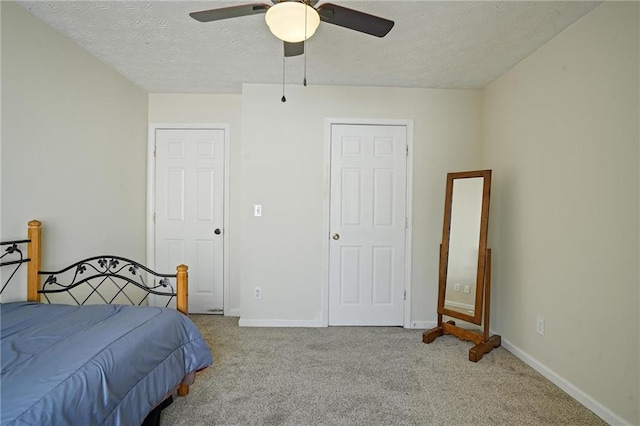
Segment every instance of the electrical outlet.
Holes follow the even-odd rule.
[[[257,204],[255,205],[254,206],[254,215],[255,217],[259,217],[262,216],[262,206]]]
[[[464,293],[468,294],[469,292],[470,294],[470,285],[468,284],[467,283],[464,287]]]
[[[454,286],[454,291],[460,291],[460,283],[455,283]]]
[[[538,316],[536,323],[536,332],[541,335],[544,336],[545,332],[545,322],[543,318],[539,317]]]
[[[262,291],[261,287],[254,287],[254,298],[257,299],[261,299],[262,297]]]

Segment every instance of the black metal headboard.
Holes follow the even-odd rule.
[[[16,265],[0,289],[0,295],[4,291],[8,284],[23,264],[28,262],[32,259],[25,258],[21,249],[20,248],[21,245],[29,243],[31,241],[27,239],[28,240],[20,240],[0,242],[0,246],[7,246],[0,258],[0,267]]]
[[[102,302],[107,304],[116,303],[124,303],[134,305],[142,305],[148,298],[150,294],[166,297],[166,307],[177,296],[174,285],[177,274],[160,274],[132,260],[123,257],[111,255],[104,255],[87,258],[58,271],[38,271],[39,275],[47,277],[38,293],[42,294],[48,303],[53,303],[48,296],[58,293],[66,293],[79,305],[94,301]],[[83,292],[78,291],[74,294],[73,290],[86,283],[87,289]],[[142,291],[133,290],[137,288]]]
[[[27,263],[26,280],[27,301],[40,302],[43,297],[49,303],[58,303],[84,305],[89,304],[116,304],[139,305],[147,304],[152,297],[155,305],[163,305],[167,307],[175,301],[176,308],[184,314],[188,313],[188,266],[178,265],[174,274],[164,274],[158,273],[135,261],[120,256],[108,255],[95,256],[78,261],[58,271],[43,271],[41,267],[41,221],[33,220],[28,223],[27,239],[1,242],[0,246],[8,246],[0,256],[0,266],[14,267],[0,290],[0,295],[15,275],[23,263]],[[23,254],[23,250],[27,253],[27,259]],[[23,244],[26,249],[20,249]]]

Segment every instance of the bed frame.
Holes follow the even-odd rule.
[[[20,259],[1,262],[0,266],[17,265],[2,287],[2,291],[23,263],[27,263],[27,301],[40,303],[43,296],[50,303],[49,295],[65,293],[78,305],[96,302],[110,304],[118,298],[117,303],[136,305],[146,304],[149,294],[167,297],[166,307],[175,297],[176,309],[186,315],[188,314],[188,267],[182,264],[177,266],[176,274],[160,274],[130,259],[112,255],[96,256],[79,261],[58,271],[41,271],[41,221],[33,220],[28,223],[27,240],[2,242],[1,245],[9,245],[2,257],[11,254],[18,255]],[[77,297],[70,291],[83,283],[89,286],[88,294]],[[178,396],[186,396],[189,391],[189,384],[180,384],[177,390]],[[143,297],[131,296],[126,290],[133,287],[138,288]],[[116,293],[106,296],[99,290],[105,286],[110,286]],[[27,256],[25,259],[18,245],[27,244]],[[145,276],[154,282],[146,283]],[[175,279],[175,292],[171,281]],[[42,276],[47,276],[43,283]]]

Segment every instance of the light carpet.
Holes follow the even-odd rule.
[[[477,363],[468,361],[468,351],[472,344],[450,336],[442,336],[429,345],[422,343],[422,331],[390,327],[268,328],[239,328],[237,318],[217,316],[191,315],[212,350],[215,364],[199,374],[187,397],[178,399],[162,413],[161,425],[368,425],[606,425],[601,419],[503,348],[496,348]]]

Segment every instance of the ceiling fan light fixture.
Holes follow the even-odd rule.
[[[303,41],[309,38],[314,34],[320,23],[320,18],[318,12],[312,7],[304,3],[296,1],[283,1],[270,7],[267,11],[265,17],[266,22],[273,34],[278,38],[286,42],[295,43]]]

